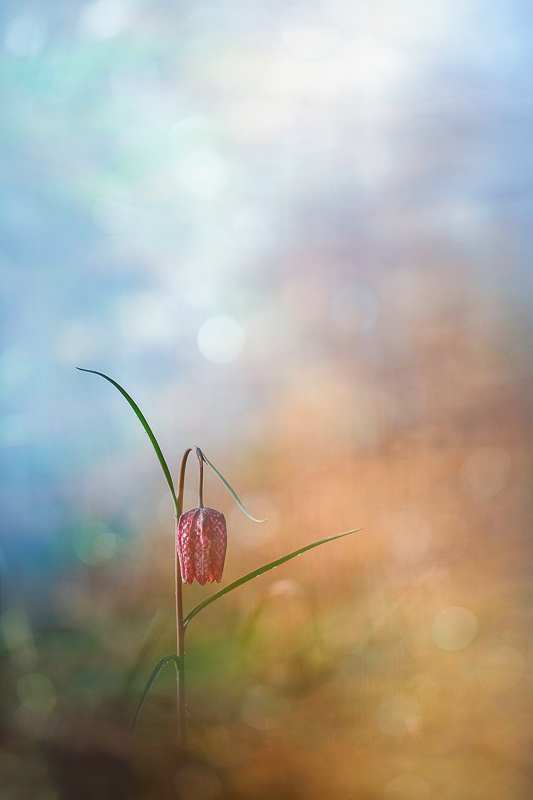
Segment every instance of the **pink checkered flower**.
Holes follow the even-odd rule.
[[[207,582],[221,581],[225,560],[227,541],[227,531],[225,518],[221,512],[202,506],[184,513],[180,517],[176,532],[176,546],[179,559],[181,576],[184,584],[191,584],[195,577],[202,586]]]

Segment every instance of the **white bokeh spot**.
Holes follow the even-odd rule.
[[[245,340],[245,334],[241,325],[231,317],[223,315],[217,315],[210,318],[203,323],[198,332],[198,346],[203,356],[209,360],[218,363],[227,363],[238,357],[244,348]]]

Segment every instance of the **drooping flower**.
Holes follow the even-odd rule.
[[[227,543],[227,529],[224,514],[211,508],[199,507],[181,515],[179,521],[176,532],[176,544],[182,580],[186,584],[191,584],[195,577],[202,586],[207,582],[221,581],[225,559]]]

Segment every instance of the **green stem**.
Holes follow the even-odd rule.
[[[204,508],[203,497],[203,489],[204,467],[204,461],[200,450],[196,447],[196,452],[198,457],[199,463],[199,497],[198,508]]]
[[[176,541],[175,550],[175,586],[176,608],[176,631],[178,660],[180,665],[177,671],[177,702],[178,724],[178,742],[180,750],[185,749],[187,737],[186,722],[185,683],[185,632],[183,602],[183,583],[180,569]],[[176,533],[183,506],[184,484],[187,459],[193,448],[188,448],[182,457],[176,506]]]

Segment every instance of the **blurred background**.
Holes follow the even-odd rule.
[[[522,0],[307,0],[298,4],[276,0],[4,0],[0,7],[1,114],[0,263],[1,276],[0,423],[0,799],[103,800],[107,798],[411,800],[526,800],[532,796],[531,505],[532,374],[530,353],[533,231],[532,8]],[[313,540],[361,526],[364,530],[306,554],[228,595],[194,619],[188,632],[188,697],[191,755],[177,756],[173,669],[165,668],[144,706],[134,739],[128,729],[145,682],[158,659],[173,651],[173,508],[148,438],[120,394],[100,377],[76,372],[76,366],[105,371],[130,391],[153,427],[175,478],[184,448],[199,444],[264,526],[247,520],[212,473],[207,475],[205,503],[226,513],[229,535],[224,583]],[[188,610],[216,589],[195,585],[185,589]],[[195,507],[196,465],[191,458],[184,504]]]

